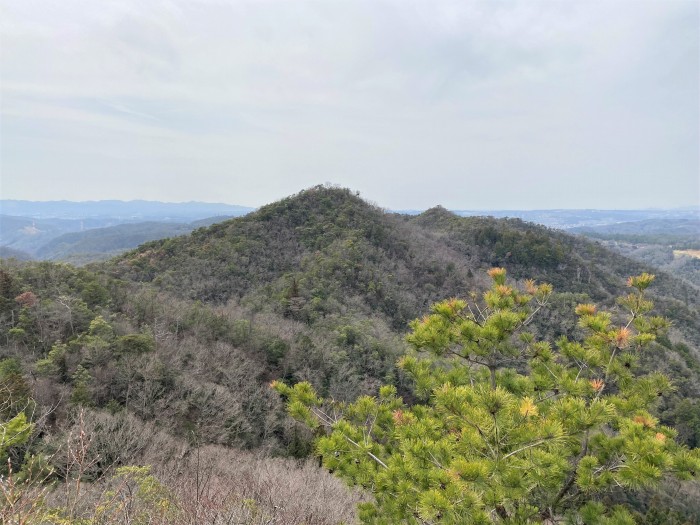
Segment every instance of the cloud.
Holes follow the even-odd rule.
[[[68,0],[53,5],[25,0],[6,2],[0,24],[2,37],[1,92],[3,194],[26,198],[52,198],[40,192],[43,180],[92,181],[89,185],[65,184],[61,198],[155,198],[163,200],[222,200],[257,205],[318,182],[336,180],[389,207],[426,207],[438,202],[459,208],[616,207],[682,205],[698,199],[698,5],[694,2],[555,2],[551,1],[451,2],[360,1],[322,2],[135,1],[97,3]]]

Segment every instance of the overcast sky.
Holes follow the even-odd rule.
[[[332,182],[360,191],[365,198],[392,209],[422,209],[438,204],[455,209],[609,208],[673,207],[700,204],[700,79],[699,4],[696,0],[514,1],[271,1],[177,0],[61,1],[0,0],[1,198],[41,200],[136,199],[221,202],[257,206],[319,183]]]

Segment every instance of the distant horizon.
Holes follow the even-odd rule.
[[[569,208],[564,207],[550,208],[461,208],[447,207],[438,203],[425,208],[388,208],[359,194],[361,199],[371,204],[396,213],[423,212],[439,206],[453,212],[490,211],[508,212],[506,211],[523,212],[562,211],[627,211],[700,210],[700,204],[682,206],[666,207],[614,208],[601,208],[591,207]],[[26,199],[2,198],[0,202],[0,213],[4,213],[1,207],[5,202],[48,204],[52,203],[89,204],[96,204],[109,202],[114,203],[139,203],[185,205],[189,204],[196,205],[219,206],[235,207],[256,210],[264,206],[282,200],[277,199],[265,203],[259,206],[252,206],[245,204],[237,203],[194,200],[184,201],[170,201],[138,198],[130,199],[116,199],[112,198],[79,200],[59,199],[42,200]],[[288,197],[295,195],[291,193]]]

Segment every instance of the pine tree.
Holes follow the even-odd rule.
[[[631,292],[620,299],[617,315],[583,303],[575,309],[583,336],[579,342],[563,336],[553,343],[539,340],[529,328],[536,313],[548,303],[553,287],[526,280],[523,291],[507,282],[505,269],[495,268],[489,271],[494,286],[481,297],[474,294],[467,300],[451,299],[433,305],[430,315],[413,322],[408,340],[415,351],[401,359],[399,366],[412,379],[421,402],[408,406],[391,386],[382,387],[377,398],[365,396],[348,405],[320,399],[308,382],[291,387],[276,381],[272,386],[288,399],[289,414],[317,430],[316,449],[329,471],[372,492],[375,501],[361,505],[360,518],[364,523],[455,524],[528,523],[634,524],[631,512],[623,507],[604,507],[599,496],[612,488],[634,489],[657,486],[666,475],[688,480],[700,472],[700,453],[677,444],[675,429],[660,425],[652,413],[658,398],[673,388],[667,378],[658,372],[639,376],[634,374],[639,356],[669,324],[663,318],[650,315],[653,304],[644,295],[654,276],[646,273],[628,280]]]

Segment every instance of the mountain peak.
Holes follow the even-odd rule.
[[[434,226],[450,224],[459,219],[459,216],[440,205],[437,205],[425,211],[413,219],[413,222],[423,226]]]
[[[252,219],[265,220],[284,219],[294,226],[302,226],[308,223],[315,223],[322,221],[329,223],[339,223],[345,227],[353,227],[353,219],[366,215],[379,216],[384,214],[382,210],[366,202],[359,196],[359,192],[354,192],[350,189],[324,185],[318,185],[302,191],[294,195],[264,206],[248,217]]]

